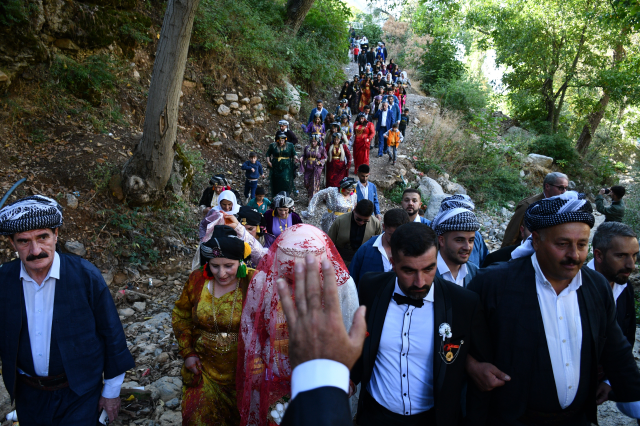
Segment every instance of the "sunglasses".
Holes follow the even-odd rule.
[[[363,223],[365,224],[370,222],[370,219],[368,219],[366,220],[354,214],[354,220],[358,223],[362,224]]]
[[[567,191],[569,188],[569,186],[563,186],[559,185],[549,184],[549,185],[557,188],[562,191]]]

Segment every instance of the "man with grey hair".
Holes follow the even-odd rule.
[[[543,192],[523,200],[519,202],[511,219],[505,231],[501,248],[521,243],[521,238],[520,229],[523,224],[526,210],[532,204],[543,199],[548,198],[562,194],[568,189],[569,181],[567,175],[559,172],[552,172],[547,174],[543,182]]]

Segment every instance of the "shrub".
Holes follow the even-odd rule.
[[[560,165],[559,161],[565,162],[565,164],[574,166],[579,160],[579,155],[574,146],[573,141],[563,134],[558,133],[554,135],[541,135],[539,136],[531,142],[529,152],[548,156],[553,158],[555,163]]]
[[[485,87],[477,80],[469,78],[454,80],[446,80],[442,79],[432,86],[430,90],[432,95],[439,99],[441,110],[456,110],[462,112],[466,119],[470,119],[476,113],[487,106],[488,100],[488,93]]]
[[[460,80],[466,71],[463,63],[456,59],[457,47],[451,40],[440,37],[436,37],[430,44],[426,53],[422,55],[421,63],[417,68],[423,89],[429,93],[432,86],[442,80]]]
[[[50,70],[51,75],[57,82],[59,86],[64,88],[76,97],[86,100],[94,106],[98,106],[102,103],[103,95],[107,92],[114,92],[117,80],[115,74],[116,68],[116,64],[114,60],[105,55],[94,55],[86,58],[84,62],[80,63],[68,58],[60,56],[56,56]]]

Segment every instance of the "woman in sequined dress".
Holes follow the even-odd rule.
[[[302,223],[302,220],[299,215],[292,210],[294,202],[287,192],[281,192],[273,199],[273,209],[268,210],[263,217],[263,224],[266,229],[267,233],[276,237],[289,228],[296,224]]]
[[[319,203],[325,201],[327,208],[327,212],[322,215],[321,222],[321,229],[327,233],[332,224],[338,216],[353,210],[357,202],[357,196],[355,190],[357,183],[355,179],[346,176],[340,183],[339,188],[333,187],[326,188],[316,193],[314,197],[310,200],[308,211],[302,211],[302,217],[306,219],[316,214]]]
[[[236,426],[241,422],[237,406],[235,381],[238,356],[238,335],[243,304],[249,284],[255,271],[246,267],[243,260],[250,255],[250,247],[237,237],[233,229],[224,225],[216,225],[210,239],[200,245],[201,268],[192,272],[172,312],[172,325],[179,347],[179,353],[185,361],[181,371],[183,382],[182,411],[183,425],[194,426],[216,425]]]
[[[326,159],[326,152],[319,144],[319,137],[313,137],[316,135],[312,135],[309,145],[306,146],[302,157],[301,170],[304,176],[304,184],[307,190],[309,199],[311,199],[315,193],[319,191],[322,178],[322,172],[324,168],[324,164]]]
[[[338,187],[341,181],[344,177],[348,177],[349,169],[352,159],[351,153],[347,145],[344,141],[342,133],[332,133],[332,140],[330,144],[325,147],[327,152],[326,173],[326,187]]]

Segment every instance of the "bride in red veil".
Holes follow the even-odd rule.
[[[291,368],[288,355],[288,328],[276,289],[276,280],[282,277],[288,281],[295,299],[294,265],[295,259],[302,259],[309,253],[317,257],[319,266],[321,260],[326,257],[331,261],[335,270],[343,319],[346,329],[350,329],[355,312],[359,306],[357,293],[354,282],[333,243],[325,233],[312,225],[298,224],[285,231],[277,238],[261,261],[247,291],[241,322],[238,349],[237,388],[238,406],[241,417],[241,426],[270,426],[280,424],[284,411],[288,405],[291,389]],[[352,400],[352,408],[358,402]]]

